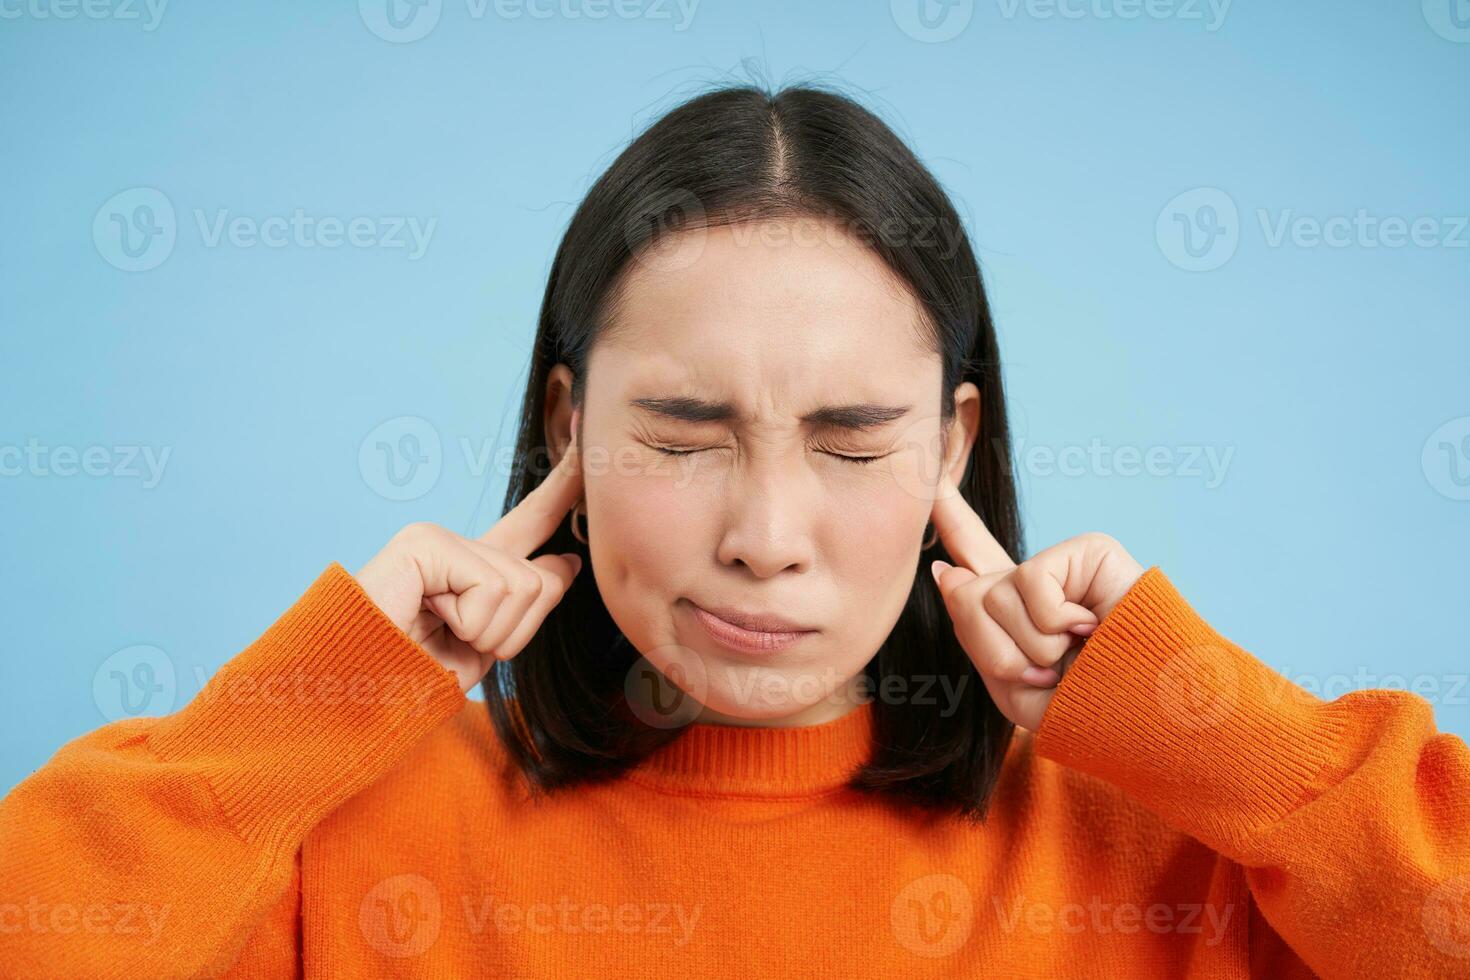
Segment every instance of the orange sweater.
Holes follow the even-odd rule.
[[[1013,977],[1470,977],[1470,753],[1462,739],[1436,732],[1428,702],[1404,691],[1364,690],[1324,703],[1220,636],[1190,608],[1157,566],[1148,570],[1089,639],[1035,735],[1019,731],[985,825],[932,816],[842,788],[871,744],[869,707],[818,727],[770,729],[696,725],[622,781],[531,802],[505,765],[482,705],[380,612],[345,568],[334,562],[264,635],[228,662],[188,705],[169,717],[121,720],[72,741],[0,802],[0,973],[7,977],[600,977],[604,976]]]

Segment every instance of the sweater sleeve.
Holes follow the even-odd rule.
[[[1210,628],[1155,565],[1141,576],[1093,633],[1060,683],[1035,736],[1038,754],[1110,782],[1160,815],[1167,822],[1242,867],[1252,899],[1270,926],[1313,971],[1325,977],[1470,977],[1470,751],[1460,737],[1437,731],[1430,704],[1418,694],[1393,690],[1361,690],[1324,702]]]
[[[241,956],[248,939],[289,940],[287,962],[300,963],[297,934],[301,843],[315,824],[394,765],[418,739],[455,714],[466,701],[455,676],[388,619],[340,564],[333,562],[274,624],[222,667],[187,705],[168,717],[123,719],[74,739],[0,801],[0,962],[6,975],[33,977],[214,977],[259,960]]]

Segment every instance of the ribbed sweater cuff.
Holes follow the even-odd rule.
[[[160,760],[196,770],[206,778],[225,816],[243,837],[254,842],[300,838],[327,813],[385,772],[416,740],[455,714],[466,701],[456,678],[388,618],[340,563],[333,562],[294,604],[251,645],[225,664],[185,708],[161,721],[149,737],[149,747]]]
[[[1324,790],[1340,774],[1346,752],[1343,717],[1332,707],[1217,633],[1185,600],[1156,565],[1142,575],[1092,634],[1060,683],[1035,736],[1038,754],[1115,784],[1185,832],[1220,851],[1242,844]]]

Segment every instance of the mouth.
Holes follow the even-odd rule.
[[[690,605],[695,617],[709,636],[723,646],[744,653],[768,653],[786,649],[819,632],[773,614],[751,613],[723,608],[717,613],[690,601]]]

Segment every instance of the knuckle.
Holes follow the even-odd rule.
[[[503,576],[497,573],[486,577],[485,583],[485,594],[491,602],[497,604],[509,595],[512,590],[510,582]]]
[[[1049,633],[1057,633],[1066,628],[1066,619],[1058,608],[1048,608],[1033,611],[1031,615],[1033,620],[1038,628]]]
[[[1028,655],[1033,662],[1043,667],[1050,667],[1055,665],[1066,652],[1067,644],[1058,642],[1054,640],[1049,640],[1032,651],[1028,651]]]
[[[1033,589],[1037,584],[1040,578],[1046,574],[1039,564],[1033,560],[1029,560],[1014,568],[1013,577],[1016,585],[1024,591]]]
[[[996,679],[1008,682],[1020,682],[1022,674],[1027,667],[1026,663],[1017,662],[1013,657],[995,655],[990,658],[990,672]]]
[[[534,599],[540,596],[545,589],[546,583],[546,575],[533,565],[523,561],[524,572],[521,577],[520,590]]]

